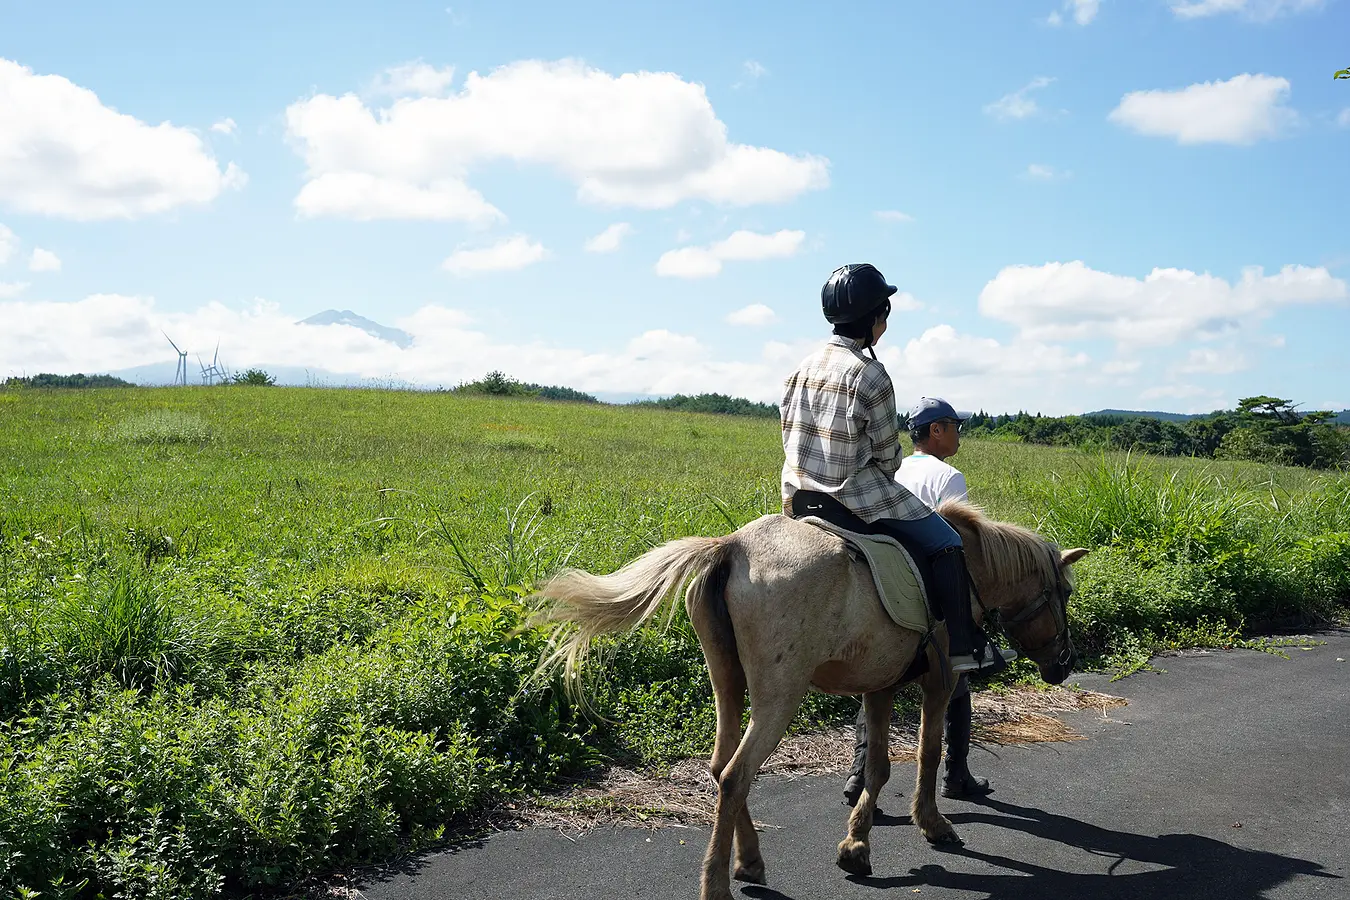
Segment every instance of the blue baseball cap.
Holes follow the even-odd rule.
[[[971,417],[971,412],[959,412],[943,399],[923,397],[910,411],[908,421],[908,427],[912,429],[943,419],[954,419],[962,423]]]

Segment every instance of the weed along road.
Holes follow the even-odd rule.
[[[1084,740],[976,749],[971,766],[990,777],[997,791],[981,803],[941,800],[965,846],[945,851],[926,845],[906,815],[913,764],[896,764],[873,834],[872,877],[851,877],[834,866],[835,846],[846,830],[839,777],[761,777],[751,795],[752,815],[765,826],[761,836],[769,886],[734,885],[735,895],[763,900],[900,897],[1040,900],[1331,898],[1350,898],[1350,715],[1350,632],[1332,632],[1283,650],[1290,658],[1250,650],[1194,652],[1155,660],[1156,668],[1113,683],[1103,676],[1082,676],[1079,685],[1128,699],[1124,706],[1062,714]],[[358,895],[372,900],[694,898],[708,831],[703,828],[603,828],[580,834],[534,828],[491,835],[481,841],[414,859],[393,873],[365,882]]]

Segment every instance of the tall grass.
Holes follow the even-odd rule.
[[[177,410],[162,409],[136,415],[117,424],[109,433],[112,440],[135,444],[151,445],[156,444],[204,444],[212,438],[209,424],[201,416]]]
[[[1206,468],[1160,472],[1127,457],[1103,457],[1051,475],[1037,491],[1041,511],[1036,525],[1061,545],[1097,548],[1078,568],[1081,586],[1074,609],[1082,645],[1119,663],[1129,659],[1133,665],[1183,630],[1194,638],[1202,625],[1228,642],[1244,630],[1289,626],[1304,627],[1341,616],[1350,597],[1350,535],[1344,501],[1350,498],[1345,479],[1316,478],[1313,490],[1292,491],[1274,482],[1237,478]]]
[[[544,648],[537,632],[520,632],[528,583],[565,563],[610,572],[652,546],[681,535],[725,533],[777,507],[781,443],[775,422],[670,412],[392,391],[173,389],[0,393],[0,897],[36,890],[49,897],[265,896],[344,864],[388,857],[435,841],[460,817],[493,797],[532,790],[605,760],[654,765],[710,749],[715,715],[700,649],[681,612],[668,628],[614,640],[612,666],[591,698],[604,720],[583,717],[553,684],[526,681]],[[1233,642],[1261,627],[1343,615],[1350,592],[1350,478],[1242,464],[1087,455],[1056,449],[970,441],[957,459],[977,500],[994,515],[1038,527],[1062,544],[1088,546],[1071,609],[1076,635],[1096,665],[1130,669],[1157,648],[1188,642]],[[813,694],[795,727],[839,719],[850,704]]]

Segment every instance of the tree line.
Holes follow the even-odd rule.
[[[1332,421],[1337,415],[1331,411],[1299,412],[1290,400],[1263,395],[1241,399],[1235,410],[1224,410],[1182,421],[1166,421],[1148,417],[1105,415],[1050,417],[1019,412],[1012,415],[991,415],[981,411],[968,420],[962,431],[965,436],[1088,449],[1107,449],[1146,452],[1159,455],[1244,460],[1317,468],[1350,468],[1350,429],[1338,428]]]

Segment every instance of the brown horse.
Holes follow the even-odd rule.
[[[896,690],[921,651],[927,653],[928,671],[916,679],[923,693],[913,819],[928,841],[957,841],[951,823],[937,810],[935,791],[944,714],[954,683],[947,661],[945,628],[940,626],[925,645],[922,634],[896,625],[883,609],[865,564],[853,560],[840,537],[813,525],[773,513],[722,537],[687,537],[657,547],[607,577],[568,569],[549,580],[538,593],[549,604],[541,618],[555,623],[557,648],[546,663],[562,661],[570,677],[581,671],[594,636],[637,628],[685,586],[685,604],[708,666],[716,701],[717,733],[710,768],[719,785],[715,823],[702,867],[701,900],[730,900],[728,869],[734,837],[737,880],[764,884],[765,868],[746,801],[754,777],[780,742],[809,688],[842,695],[863,694],[871,735],[887,734]],[[998,608],[1014,645],[1038,664],[1043,680],[1056,685],[1068,676],[1074,655],[1065,613],[1072,588],[1067,568],[1089,551],[1062,551],[1029,529],[988,519],[974,506],[948,502],[938,511],[962,536],[976,596],[975,616]],[[868,752],[865,788],[849,819],[847,837],[839,844],[837,864],[851,873],[871,874],[869,835],[878,794],[890,775],[887,742],[871,741]],[[747,689],[751,708],[749,725],[742,737],[741,723]]]

